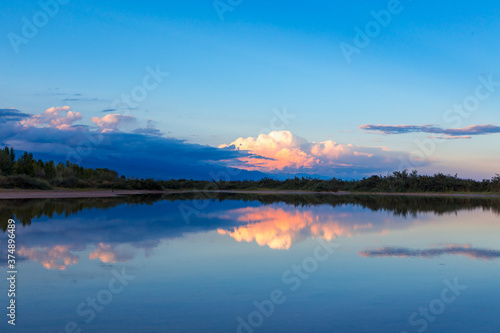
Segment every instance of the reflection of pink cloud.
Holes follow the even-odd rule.
[[[222,235],[228,235],[239,242],[250,242],[255,241],[262,246],[266,245],[273,249],[289,249],[294,241],[300,238],[309,236],[322,238],[329,241],[337,237],[349,237],[354,233],[360,230],[373,228],[372,223],[358,224],[351,223],[343,224],[339,221],[323,220],[323,216],[316,214],[311,210],[307,211],[293,210],[287,211],[281,208],[271,207],[249,207],[234,210],[227,212],[223,218],[229,218],[234,217],[237,221],[248,223],[247,225],[235,228],[231,231],[218,229],[218,233]],[[337,217],[346,218],[345,214]]]
[[[287,212],[281,209],[267,208],[268,209],[250,208],[235,209],[232,213],[238,215],[237,221],[243,222],[260,221],[257,223],[253,223],[242,227],[236,228],[232,232],[219,229],[219,234],[227,234],[239,242],[245,241],[250,242],[254,240],[261,246],[266,245],[274,249],[289,249],[295,236],[297,231],[305,228],[308,224],[312,223],[312,216],[307,213],[303,213],[299,211]]]
[[[133,258],[133,254],[116,248],[116,247],[108,244],[100,243],[99,244],[95,251],[89,254],[89,259],[99,259],[105,263],[112,263],[129,261]]]
[[[135,117],[128,115],[112,114],[108,114],[102,118],[94,117],[90,120],[98,126],[101,133],[112,132],[118,131],[120,126],[126,124],[135,123]]]
[[[31,126],[36,127],[51,127],[56,128],[61,130],[65,130],[70,129],[74,122],[82,119],[82,114],[78,112],[73,112],[69,106],[62,107],[54,107],[47,109],[44,113],[33,116],[25,120],[21,120],[21,125],[27,127]]]
[[[236,150],[247,151],[255,156],[239,158],[245,165],[239,167],[249,170],[274,171],[288,169],[309,169],[318,172],[332,172],[332,168],[363,168],[392,167],[391,164],[399,163],[395,154],[384,147],[365,147],[348,144],[340,144],[330,140],[322,142],[309,142],[286,131],[274,131],[269,134],[262,134],[255,138],[240,138],[227,145],[220,145],[219,148],[232,148]]]
[[[69,265],[77,264],[79,260],[79,257],[71,253],[70,254],[71,247],[68,245],[57,245],[53,247],[48,247],[26,248],[25,246],[21,246],[18,251],[19,255],[23,256],[33,261],[39,262],[47,269],[61,270],[65,270]]]

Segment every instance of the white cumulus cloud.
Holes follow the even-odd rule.
[[[114,132],[119,131],[121,126],[135,123],[136,119],[132,116],[128,115],[113,114],[109,114],[101,118],[97,117],[94,117],[90,120],[98,126],[101,133]]]
[[[265,172],[300,172],[330,176],[341,175],[346,171],[351,172],[358,172],[360,175],[383,171],[393,171],[399,167],[399,153],[391,151],[384,147],[369,147],[337,143],[331,140],[320,142],[310,142],[287,131],[274,131],[268,134],[262,134],[257,137],[239,138],[229,144],[220,145],[219,148],[231,148],[236,150],[247,151],[255,156],[249,157],[244,157],[239,160],[244,163],[243,169],[252,170],[257,170]]]
[[[56,128],[61,130],[65,130],[70,129],[73,123],[82,119],[82,113],[72,111],[68,105],[63,107],[52,107],[46,110],[44,113],[33,116],[20,122],[22,126],[29,127],[51,127]]]

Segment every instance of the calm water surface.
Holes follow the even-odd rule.
[[[11,328],[3,311],[0,332],[346,332],[500,332],[500,201],[493,199],[407,198],[362,196],[227,195],[204,201],[189,195],[130,197],[114,199],[0,201],[1,235],[1,268],[6,273],[7,243],[7,219],[14,217],[17,223],[18,276],[17,287],[17,325]],[[0,282],[3,309],[7,306],[7,280]]]

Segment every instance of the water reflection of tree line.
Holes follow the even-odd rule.
[[[42,199],[28,200],[24,199],[20,200],[8,200],[0,201],[0,226],[4,232],[7,228],[8,219],[14,218],[17,223],[25,226],[31,224],[32,219],[36,218],[40,218],[44,216],[51,218],[55,215],[63,216],[67,217],[84,210],[97,209],[109,209],[123,204],[134,205],[151,205],[160,200],[162,195],[144,195],[138,196],[134,195],[110,198],[93,198],[71,199]]]
[[[397,216],[407,217],[408,216],[414,217],[420,213],[433,213],[437,215],[448,214],[464,210],[471,210],[481,209],[488,210],[500,215],[500,199],[483,197],[419,196],[383,195],[361,195],[357,194],[349,195],[315,194],[271,194],[249,193],[209,193],[199,192],[197,193],[187,192],[181,193],[171,194],[162,198],[168,200],[197,200],[209,196],[211,200],[220,201],[231,200],[250,201],[257,201],[263,204],[268,204],[283,203],[295,206],[310,206],[329,205],[335,208],[339,206],[353,205],[374,211],[386,211],[392,213]]]
[[[265,204],[285,203],[296,207],[303,206],[310,206],[329,205],[335,207],[353,205],[374,211],[387,211],[397,216],[408,217],[415,217],[420,213],[432,213],[438,215],[448,214],[466,210],[470,211],[480,209],[493,212],[500,215],[500,199],[494,198],[466,197],[444,197],[403,196],[393,195],[388,196],[366,195],[341,195],[319,194],[286,194],[230,193],[209,193],[210,200],[215,201],[237,200],[247,202],[258,202]],[[13,218],[24,226],[31,224],[32,219],[44,216],[51,218],[55,215],[68,216],[75,214],[81,211],[95,208],[104,210],[125,204],[130,205],[150,205],[162,200],[174,201],[197,200],[205,198],[207,194],[189,192],[172,194],[133,195],[111,198],[57,199],[15,200],[8,200],[0,201],[0,225],[5,233],[9,219]]]

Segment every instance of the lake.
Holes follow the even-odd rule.
[[[4,312],[0,328],[3,332],[303,332],[497,332],[500,328],[500,200],[484,198],[312,195],[211,194],[210,200],[196,194],[173,194],[169,195],[130,196],[118,198],[23,200],[0,201],[0,215],[3,232],[1,240],[1,268],[7,272],[7,220],[14,217],[16,223],[17,268],[16,295],[16,326],[7,325],[8,283],[4,278],[0,284]]]

